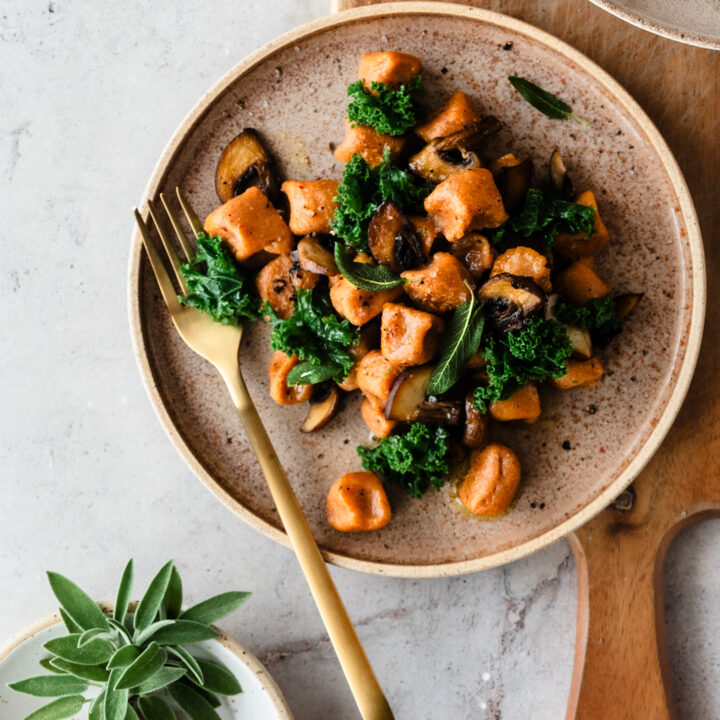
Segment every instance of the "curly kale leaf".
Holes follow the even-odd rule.
[[[607,297],[605,298],[593,298],[580,305],[574,305],[562,300],[557,305],[555,309],[555,315],[560,322],[589,330],[602,336],[611,336],[620,333],[624,326],[624,320],[617,316],[613,298]]]
[[[221,237],[212,237],[202,232],[197,239],[197,253],[189,262],[181,266],[181,272],[187,283],[188,294],[178,297],[181,303],[207,313],[215,320],[224,324],[237,325],[241,316],[253,320],[258,319],[260,315],[260,300],[256,292],[252,277],[241,269],[228,249],[223,245]]]
[[[567,372],[567,362],[572,352],[572,344],[561,324],[553,320],[545,320],[540,318],[531,321],[521,329],[502,335],[486,334],[483,341],[482,353],[487,363],[488,384],[474,389],[474,403],[479,412],[487,412],[488,405],[495,401],[507,399],[517,390],[531,381],[540,382],[552,377],[559,378]]]
[[[500,228],[488,232],[490,241],[499,250],[507,249],[508,231],[526,238],[538,234],[548,249],[552,248],[558,232],[582,233],[589,237],[594,233],[595,208],[571,202],[554,197],[548,192],[532,187],[527,193],[523,206]]]
[[[404,487],[412,497],[420,498],[431,485],[438,489],[443,486],[445,477],[449,471],[449,435],[447,430],[441,427],[435,427],[420,423],[413,423],[407,432],[383,438],[374,448],[356,447],[364,468]]]
[[[367,91],[360,80],[349,85],[347,93],[352,100],[348,107],[348,117],[352,124],[373,127],[378,133],[396,136],[402,135],[416,125],[416,109],[412,94],[424,90],[421,77],[417,75],[408,85],[401,85],[399,89],[390,89],[385,83],[371,82],[371,92]]]
[[[314,365],[323,366],[323,380],[332,379],[340,382],[348,375],[355,361],[348,348],[359,341],[359,331],[345,319],[340,318],[332,307],[327,289],[316,288],[312,290],[298,290],[293,315],[287,319],[280,319],[268,304],[263,305],[263,311],[272,327],[271,346],[272,350],[280,350],[290,356],[294,354],[302,361],[306,361]]]
[[[347,244],[361,251],[368,251],[367,230],[370,218],[383,201],[390,200],[405,211],[418,213],[423,211],[423,201],[432,189],[411,172],[401,169],[391,161],[389,149],[385,148],[383,161],[373,169],[358,153],[354,155],[344,168],[343,177],[334,200],[338,203],[331,225],[333,232]]]

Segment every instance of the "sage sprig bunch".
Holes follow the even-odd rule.
[[[36,676],[10,684],[10,689],[39,697],[56,699],[27,716],[24,720],[60,720],[74,716],[89,702],[88,720],[175,720],[178,707],[193,720],[221,720],[214,708],[220,705],[219,695],[234,695],[243,691],[237,679],[221,665],[193,656],[183,645],[213,639],[219,634],[210,625],[240,607],[251,594],[246,592],[228,592],[211,598],[182,611],[182,580],[172,560],[166,563],[153,579],[133,613],[129,612],[133,581],[133,563],[131,559],[123,572],[113,613],[109,616],[76,584],[62,575],[48,571],[50,585],[60,605],[60,614],[69,634],[49,640],[44,646],[51,655],[40,661],[41,666],[53,674]],[[100,693],[91,699],[84,696],[92,688],[98,688]]]

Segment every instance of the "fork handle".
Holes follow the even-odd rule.
[[[393,714],[373,671],[317,545],[295,494],[246,387],[239,368],[236,364],[232,369],[220,369],[243,424],[251,445],[262,469],[281,519],[350,687],[363,720],[393,720]]]

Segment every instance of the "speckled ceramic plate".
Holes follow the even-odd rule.
[[[534,426],[512,424],[498,429],[497,436],[517,451],[523,466],[523,482],[513,511],[497,521],[483,521],[460,511],[449,487],[417,501],[390,487],[393,519],[383,531],[346,535],[330,529],[324,516],[327,490],[339,474],[360,468],[354,447],[369,440],[355,399],[323,430],[306,436],[298,431],[305,407],[279,407],[268,398],[268,330],[259,322],[245,336],[240,354],[245,378],[323,552],[333,563],[369,572],[411,576],[449,575],[490,567],[521,557],[565,535],[612,501],[639,472],[664,437],[685,395],[697,355],[704,310],[704,265],[698,225],[686,185],[666,145],[643,111],[612,78],[573,48],[522,22],[483,10],[439,3],[404,3],[351,11],[309,24],[274,41],[240,63],[201,99],[168,145],[147,188],[147,197],[180,186],[201,214],[217,206],[212,175],[222,147],[243,127],[261,128],[286,178],[341,177],[329,146],[342,140],[347,84],[355,79],[360,53],[387,48],[421,56],[429,106],[436,106],[458,88],[470,93],[480,108],[505,122],[505,129],[494,140],[498,154],[506,148],[543,162],[555,147],[561,148],[578,189],[593,188],[613,241],[597,260],[616,291],[644,291],[645,297],[621,338],[601,355],[607,373],[598,388],[542,393],[543,418]],[[242,518],[272,538],[287,543],[261,472],[246,442],[226,389],[213,369],[184,345],[171,325],[136,234],[132,242],[129,283],[130,321],[140,368],[159,418],[185,459],[207,486]],[[549,120],[524,102],[505,79],[511,74],[526,76],[571,102],[576,112],[592,121],[588,129],[575,122]]]
[[[720,0],[590,0],[595,4],[622,19],[646,30],[681,42],[713,49],[720,50]]]
[[[292,714],[277,685],[262,664],[242,646],[222,633],[218,639],[188,646],[195,656],[220,663],[234,674],[243,689],[242,693],[231,697],[221,696],[222,704],[216,709],[222,720],[292,720]],[[19,720],[51,701],[51,698],[38,698],[9,690],[7,684],[29,677],[47,674],[37,663],[49,654],[42,646],[49,640],[67,633],[57,612],[40,620],[20,632],[0,647],[0,717],[6,720]],[[82,711],[70,720],[87,720],[89,706],[85,705]],[[94,697],[98,690],[91,688],[85,697]],[[111,606],[103,605],[105,609]]]

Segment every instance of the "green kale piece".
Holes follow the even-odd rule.
[[[359,331],[345,319],[341,319],[332,307],[327,288],[318,288],[298,291],[293,314],[289,319],[280,319],[268,304],[263,304],[263,311],[272,327],[271,346],[272,350],[280,350],[289,355],[296,355],[299,359],[325,368],[323,379],[332,379],[340,382],[348,375],[355,361],[347,347],[359,341]]]
[[[403,210],[413,213],[422,213],[424,199],[431,190],[430,186],[408,171],[400,168],[391,161],[389,150],[386,146],[383,161],[373,169],[358,153],[354,155],[344,168],[343,177],[334,200],[338,203],[331,225],[333,232],[347,244],[360,251],[368,252],[367,230],[370,218],[383,201],[390,200]]]
[[[486,334],[483,340],[482,353],[487,363],[488,384],[476,388],[474,392],[474,404],[479,411],[485,413],[492,402],[507,399],[517,390],[531,381],[541,382],[550,377],[559,378],[567,372],[567,361],[572,353],[572,344],[563,326],[556,321],[539,318],[529,322],[522,328],[504,335]]]
[[[252,276],[241,269],[228,249],[224,246],[220,237],[212,237],[202,232],[197,239],[197,253],[189,262],[181,266],[181,272],[187,283],[189,293],[179,297],[180,303],[207,313],[216,321],[230,325],[237,325],[241,316],[253,320],[260,318],[260,300],[256,292]]]
[[[402,85],[397,89],[391,89],[384,83],[372,81],[371,92],[367,91],[361,81],[354,82],[348,87],[347,94],[353,99],[348,107],[348,117],[352,124],[373,127],[378,133],[396,136],[402,135],[416,125],[416,110],[412,94],[424,90],[420,74],[407,85]]]
[[[443,486],[445,477],[449,471],[449,434],[445,428],[432,426],[414,422],[404,434],[392,435],[383,439],[374,448],[356,447],[364,468],[404,487],[412,497],[420,498],[431,485],[439,490]]]

